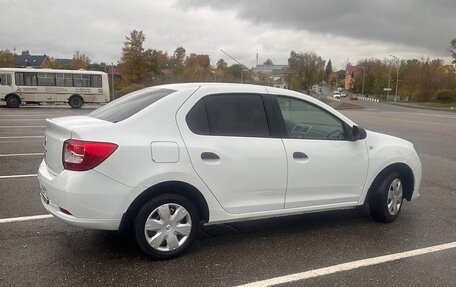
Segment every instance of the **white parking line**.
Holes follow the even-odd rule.
[[[26,174],[24,175],[14,175],[0,176],[0,179],[18,178],[29,177],[35,177],[38,175],[36,174]]]
[[[8,136],[0,137],[0,139],[18,139],[25,138],[23,139],[30,138],[44,138],[44,136],[39,135],[35,135],[33,136]]]
[[[23,156],[33,156],[42,155],[45,153],[24,153],[20,154],[0,154],[0,157],[6,157]]]
[[[0,128],[44,128],[47,126],[0,126]]]
[[[53,218],[53,215],[49,214],[44,214],[46,215],[42,215],[30,216],[20,217],[6,218],[0,219],[0,224],[4,223],[8,223],[24,221],[35,220],[51,218]]]
[[[363,267],[375,265],[406,258],[417,256],[449,249],[456,248],[456,241],[453,242],[419,249],[418,249],[382,256],[360,260],[345,263],[327,267],[307,271],[269,279],[238,286],[239,287],[257,287],[270,286],[308,279],[311,278],[327,275],[343,271],[351,270]]]

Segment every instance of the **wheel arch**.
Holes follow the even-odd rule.
[[[370,186],[368,192],[366,200],[368,202],[370,196],[375,188],[381,184],[383,179],[391,173],[393,172],[397,172],[400,174],[403,185],[404,197],[406,200],[410,201],[412,197],[414,189],[414,175],[413,171],[410,166],[406,164],[401,162],[397,162],[389,165],[382,169],[377,175]]]
[[[162,182],[148,188],[136,197],[130,205],[125,213],[123,214],[119,228],[120,232],[128,232],[132,226],[137,213],[146,202],[155,197],[162,194],[169,193],[181,195],[191,201],[197,209],[201,221],[205,222],[209,222],[209,210],[208,205],[203,195],[197,188],[190,184],[182,181],[165,181],[167,182]]]

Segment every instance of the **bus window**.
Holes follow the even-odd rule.
[[[6,85],[10,86],[11,84],[11,75],[9,74],[0,74],[0,85]]]
[[[73,74],[73,77],[74,87],[82,87],[82,75],[78,74]]]
[[[56,76],[56,86],[68,87],[72,87],[73,85],[73,83],[72,74],[61,74],[57,73]]]
[[[97,88],[101,88],[102,86],[102,79],[100,75],[92,75],[91,78],[91,87]]]
[[[18,86],[23,86],[24,84],[24,74],[22,73],[16,72],[15,75],[15,84]]]
[[[81,86],[84,87],[90,87],[90,75],[86,74],[82,74],[81,77],[82,75]]]
[[[55,86],[55,74],[51,73],[37,73],[38,85],[41,86]]]
[[[37,78],[36,73],[32,73],[28,72],[29,73],[24,73],[24,78],[25,86],[36,86],[37,84]]]

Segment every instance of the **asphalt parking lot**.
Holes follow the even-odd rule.
[[[413,142],[423,164],[423,178],[420,198],[413,202],[406,202],[397,221],[391,224],[381,224],[372,220],[365,209],[344,210],[204,227],[190,250],[180,258],[167,261],[152,261],[143,255],[130,237],[114,232],[81,229],[67,225],[53,218],[40,218],[13,222],[15,218],[47,214],[40,202],[36,173],[41,159],[45,118],[88,113],[92,108],[75,110],[65,107],[23,107],[11,110],[0,105],[0,286],[38,285],[43,286],[91,286],[95,285],[170,286],[234,286],[385,255],[392,255],[407,251],[456,242],[456,113],[422,110],[377,103],[362,102],[366,109],[341,111],[364,128],[401,137]],[[443,250],[296,281],[289,281],[279,286],[456,286],[456,247]]]

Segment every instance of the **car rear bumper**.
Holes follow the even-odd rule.
[[[82,172],[78,172],[65,170],[57,175],[52,174],[48,169],[46,164],[43,160],[39,168],[38,175],[42,194],[41,199],[42,204],[49,212],[62,221],[71,225],[88,228],[108,230],[118,230],[122,216],[126,209],[124,200],[132,188],[115,181],[93,170]]]

